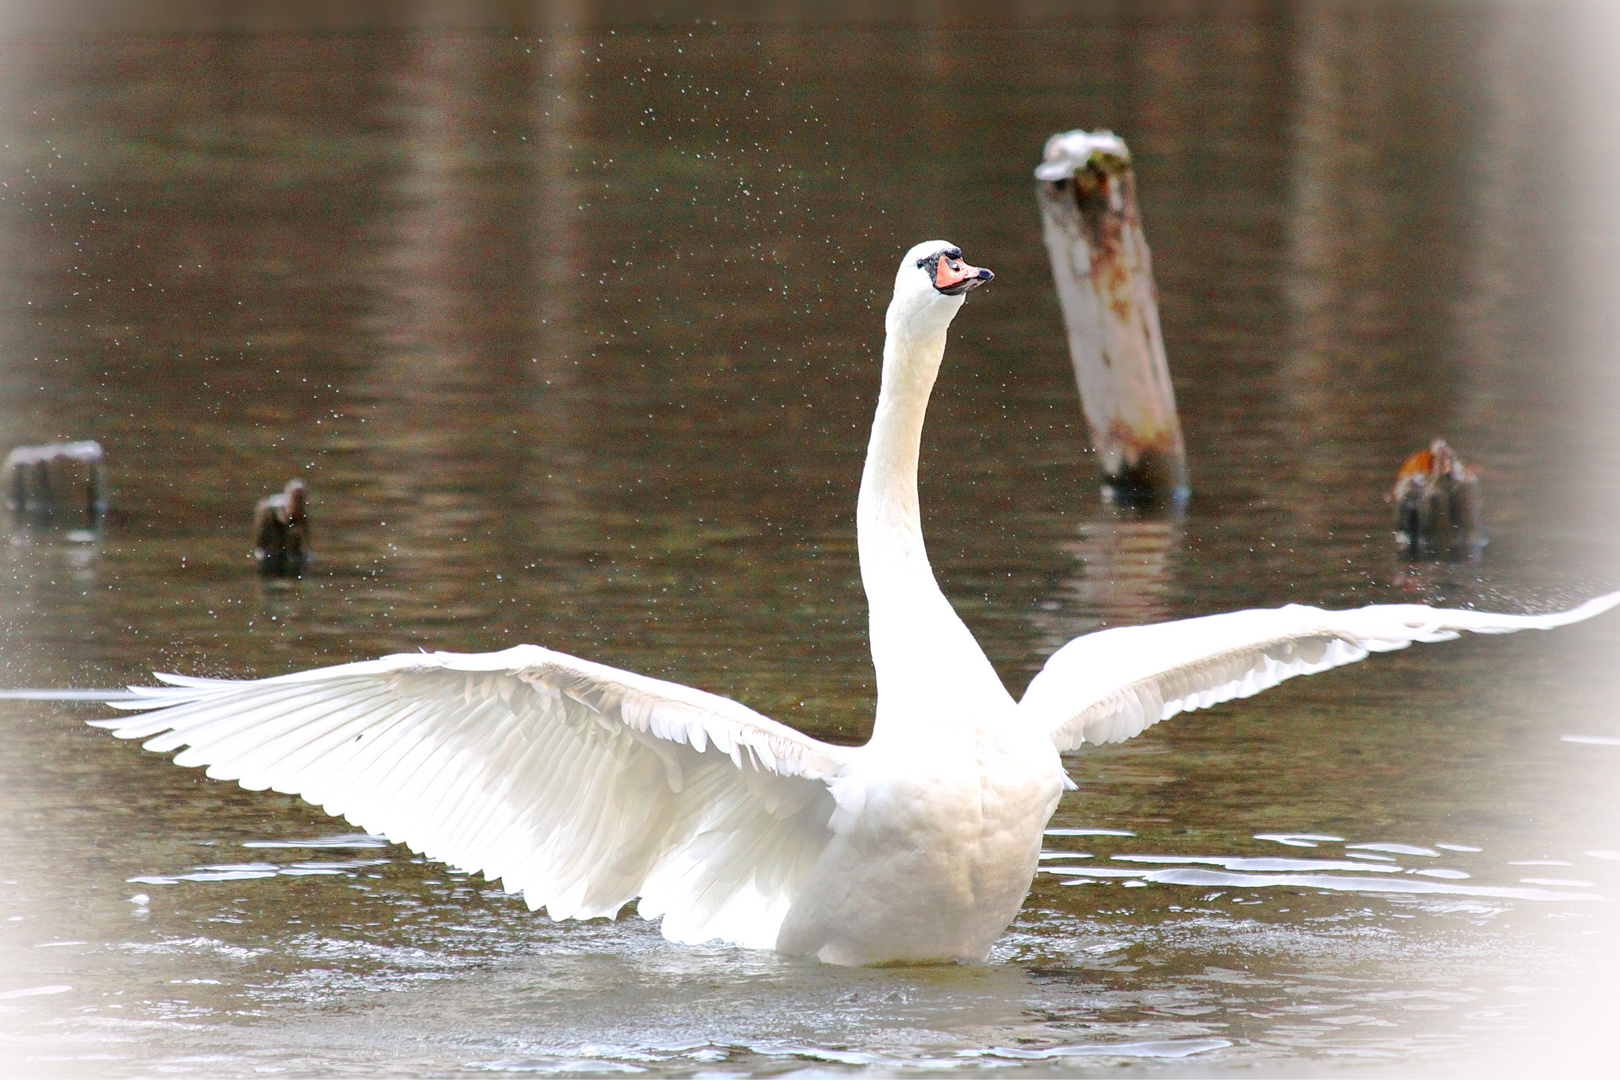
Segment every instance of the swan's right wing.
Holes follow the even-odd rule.
[[[1414,643],[1450,640],[1465,631],[1489,634],[1552,628],[1583,620],[1620,604],[1619,591],[1558,614],[1520,616],[1412,605],[1376,605],[1338,612],[1300,605],[1242,611],[1165,623],[1108,629],[1076,638],[1054,653],[1028,687],[1018,709],[1036,725],[1049,732],[1060,751],[1125,740],[1178,713],[1257,693],[1286,679],[1358,661],[1375,652],[1396,650]]]
[[[170,687],[139,689],[145,701],[119,707],[151,710],[95,723],[160,753],[189,746],[174,759],[180,765],[206,765],[208,776],[298,795],[358,825],[470,872],[481,872],[557,918],[609,916],[638,895],[643,916],[662,916],[665,936],[690,943],[717,937],[759,947],[772,947],[781,919],[831,835],[828,823],[834,804],[828,785],[844,772],[849,751],[814,740],[728,699],[528,645],[489,654],[408,654],[254,681],[224,681],[161,676]]]

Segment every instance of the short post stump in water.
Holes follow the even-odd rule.
[[[300,575],[307,564],[309,530],[307,488],[302,480],[295,478],[288,482],[283,491],[259,500],[255,508],[253,527],[255,546],[252,555],[262,576],[293,577]]]
[[[1443,438],[1435,438],[1428,448],[1414,452],[1404,460],[1389,498],[1395,508],[1397,543],[1402,557],[1413,560],[1468,561],[1477,556],[1486,543],[1479,479],[1475,470],[1465,465]]]
[[[61,525],[91,529],[100,525],[106,512],[104,456],[101,444],[92,440],[15,447],[6,457],[4,467],[10,486],[8,502],[15,517],[35,525]]]

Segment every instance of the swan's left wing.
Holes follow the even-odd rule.
[[[1520,616],[1412,605],[1377,605],[1338,612],[1300,605],[1242,611],[1166,623],[1101,630],[1073,640],[1054,653],[1031,682],[1019,706],[1022,714],[1050,733],[1059,750],[1122,741],[1178,713],[1257,693],[1287,679],[1361,660],[1371,653],[1401,649],[1412,643],[1450,640],[1464,631],[1491,634],[1550,628],[1584,620],[1620,604],[1620,591],[1560,613]]]
[[[609,916],[638,896],[643,916],[662,916],[665,936],[690,943],[715,938],[770,948],[786,910],[831,836],[832,782],[844,773],[849,751],[811,738],[729,699],[530,645],[487,654],[406,654],[252,681],[228,681],[161,676],[170,687],[137,689],[146,700],[118,706],[151,711],[95,723],[121,737],[145,739],[146,749],[178,753],[176,764],[207,766],[208,776],[298,795],[330,812],[459,868],[484,874],[557,918]]]

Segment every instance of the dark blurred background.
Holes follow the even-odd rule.
[[[105,446],[112,508],[89,536],[17,526],[0,552],[0,684],[92,687],[147,679],[151,668],[247,677],[419,648],[481,650],[529,641],[727,694],[827,739],[864,739],[872,693],[852,518],[897,257],[922,238],[949,238],[998,275],[959,315],[925,435],[921,497],[930,553],[943,584],[1016,694],[1058,644],[1092,628],[1258,605],[1418,601],[1519,611],[1557,608],[1619,585],[1620,35],[1607,7],[1482,5],[1120,5],[714,10],[375,5],[9,5],[0,22],[0,446],[92,437]],[[750,1069],[802,1060],[767,1047],[782,1002],[817,1001],[803,1045],[867,1050],[882,1064],[1017,1039],[1227,1038],[1224,1061],[1487,1061],[1576,1014],[1614,928],[1580,921],[1597,905],[1456,892],[1418,902],[1254,888],[1255,907],[1181,888],[1038,887],[985,989],[892,973],[874,975],[873,1002],[912,993],[921,1013],[839,1005],[844,990],[763,959],[678,953],[717,988],[710,1027],[681,1028],[690,982],[668,972],[644,1026],[635,1009],[533,1026],[585,994],[651,977],[646,927],[556,927],[499,894],[393,851],[386,871],[150,887],[150,921],[131,920],[129,878],[180,873],[241,843],[345,829],[290,798],[217,785],[81,726],[84,708],[6,705],[4,930],[18,987],[72,988],[0,1006],[8,1048],[38,1066],[54,1053],[111,1053],[115,1071],[270,1058],[317,1070],[390,1057],[413,1038],[430,1069],[612,1038],[748,1046]],[[1118,852],[1275,854],[1256,832],[1296,830],[1439,850],[1467,888],[1520,889],[1526,875],[1620,896],[1613,800],[1615,628],[1597,622],[1553,635],[1453,642],[1310,678],[1077,758],[1060,824],[1127,828]],[[1131,144],[1194,488],[1185,513],[1116,511],[1099,500],[1034,202],[1032,171],[1048,134],[1111,127]],[[1387,494],[1402,458],[1440,434],[1481,472],[1491,544],[1474,564],[1409,564],[1397,558]],[[247,555],[253,502],[298,476],[310,485],[315,563],[295,581],[262,582]],[[448,997],[368,997],[409,970],[512,1012]],[[322,1026],[352,1008],[376,1018],[377,1059]],[[608,966],[554,984],[540,977],[574,948]],[[119,1043],[123,1003],[155,1027]],[[1503,986],[1545,988],[1528,1013]]]

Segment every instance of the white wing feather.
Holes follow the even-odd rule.
[[[1491,634],[1556,627],[1587,619],[1620,603],[1620,591],[1596,598],[1568,612],[1520,616],[1412,605],[1377,605],[1337,612],[1299,605],[1242,611],[1160,624],[1108,629],[1077,638],[1055,652],[1031,682],[1019,706],[1021,713],[1050,733],[1060,751],[1125,740],[1178,713],[1257,693],[1286,679],[1358,661],[1371,653],[1401,649],[1412,643],[1451,640],[1464,631]]]
[[[496,879],[557,919],[611,916],[638,895],[643,916],[662,917],[665,936],[687,943],[718,938],[769,948],[788,907],[831,835],[828,822],[835,804],[827,785],[844,773],[850,751],[819,742],[723,697],[580,660],[533,645],[487,654],[406,654],[249,682],[158,676],[170,686],[134,689],[142,698],[118,707],[151,711],[93,723],[160,753],[185,748],[173,759],[179,765],[206,765],[209,777],[296,795],[437,860]]]

